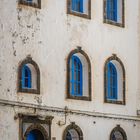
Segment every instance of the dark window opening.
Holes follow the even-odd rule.
[[[30,131],[28,135],[27,136],[27,140],[45,140],[43,134],[41,133],[42,132],[36,129],[35,129],[31,131]]]

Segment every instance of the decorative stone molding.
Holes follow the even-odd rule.
[[[63,136],[63,140],[67,140],[66,139],[67,134],[70,129],[74,129],[78,134],[79,136],[79,140],[83,140],[83,133],[80,127],[75,124],[75,122],[72,122],[69,126],[68,125],[64,131]]]

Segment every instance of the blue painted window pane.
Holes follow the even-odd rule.
[[[118,22],[117,21],[117,0],[107,0],[107,19],[114,21]]]
[[[110,99],[117,99],[117,71],[115,65],[114,67],[114,63],[113,65],[110,61],[107,65],[107,98]]]
[[[71,73],[70,82],[71,86],[69,87],[71,88],[70,91],[71,95],[82,96],[82,64],[80,60],[77,56],[72,56],[71,61],[71,70],[70,68]]]
[[[35,134],[34,134],[32,130],[28,135],[27,138],[27,140],[36,140]]]
[[[83,0],[72,0],[72,10],[75,11],[83,13]]]
[[[33,130],[30,132],[29,133],[27,136],[27,139],[25,140],[44,140],[44,136],[43,135],[39,130],[35,129],[36,130]]]
[[[31,72],[30,68],[26,65],[24,65],[22,69],[22,88],[31,88]]]

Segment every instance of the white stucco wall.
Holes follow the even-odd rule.
[[[66,105],[70,109],[85,111],[111,114],[124,116],[137,117],[136,111],[140,108],[140,84],[139,86],[140,78],[139,72],[140,70],[140,63],[139,59],[140,53],[140,29],[139,0],[135,0],[135,5],[132,0],[125,1],[125,28],[123,28],[103,23],[103,0],[91,0],[91,19],[86,19],[71,15],[66,15],[66,0],[42,0],[42,6],[41,10],[18,4],[16,0],[1,0],[0,3],[0,98],[3,99],[28,103],[64,108]],[[71,50],[76,49],[78,45],[81,46],[83,50],[87,53],[91,61],[92,75],[92,101],[83,101],[66,99],[66,65],[67,57]],[[126,105],[120,105],[104,103],[104,76],[104,66],[106,59],[113,54],[116,54],[120,58],[124,65],[126,74]],[[38,65],[40,69],[41,78],[40,85],[41,88],[40,95],[17,93],[17,80],[19,63],[27,57],[27,55],[31,55],[33,59]],[[97,118],[97,124],[93,126],[91,118],[87,118],[88,124],[87,122],[88,128],[85,128],[84,117],[80,117],[70,116],[70,120],[75,120],[75,122],[79,123],[85,133],[88,133],[88,129],[92,129],[88,136],[85,136],[85,140],[89,140],[93,138],[93,133],[97,135],[96,140],[108,139],[108,133],[115,127],[117,123],[121,123],[124,128],[127,132],[129,140],[138,140],[138,135],[133,127],[133,122],[124,122],[120,120],[110,120],[112,121]],[[58,136],[58,140],[61,136],[62,129],[56,133],[57,127],[53,122],[54,131],[52,131],[52,136]],[[17,129],[17,125],[10,117],[8,120],[8,125],[13,124]],[[12,140],[15,140],[17,135],[15,134]],[[101,130],[100,127],[105,130],[102,132],[98,132]],[[7,140],[7,136],[5,136],[3,140]],[[102,124],[108,124],[108,128],[104,125]],[[2,108],[2,112],[7,113]],[[8,130],[10,134],[11,127]],[[57,119],[57,115],[55,115],[55,119]],[[7,127],[5,123],[3,127]],[[103,132],[103,135],[99,134]],[[1,125],[5,122],[3,121]]]
[[[78,115],[72,114],[74,115],[68,115],[66,120],[67,120],[65,125],[61,126],[57,125],[60,120],[64,123],[64,114],[60,114],[53,112],[36,111],[37,115],[38,113],[42,115],[50,115],[55,116],[52,122],[51,131],[51,136],[52,138],[56,138],[56,140],[62,140],[64,131],[67,126],[70,125],[71,122],[75,122],[81,129],[83,133],[83,139],[86,140],[93,140],[91,139],[97,140],[101,140],[106,139],[104,140],[109,140],[110,134],[113,129],[118,125],[119,125],[123,128],[126,133],[127,137],[128,140],[139,140],[140,135],[139,131],[140,127],[140,122],[135,121],[123,120],[115,119],[103,118],[84,116]],[[2,120],[0,123],[0,127],[1,131],[0,132],[0,136],[2,136],[3,140],[7,140],[10,139],[12,140],[19,139],[19,119],[14,119],[14,116],[17,115],[18,112],[27,113],[32,113],[35,111],[31,109],[27,111],[27,109],[23,108],[18,109],[17,107],[12,108],[10,107],[3,106],[1,107],[0,108],[0,119]],[[85,122],[85,118],[86,120],[86,125]],[[9,119],[8,117],[9,115]]]

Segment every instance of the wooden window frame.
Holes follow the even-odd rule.
[[[78,12],[83,13],[83,0],[71,0],[76,2],[74,3],[72,3],[72,10]],[[76,8],[78,5],[78,9]]]
[[[107,0],[107,4],[105,5],[107,5],[106,9],[107,7],[106,13],[107,11],[107,19],[110,20],[117,22],[117,13],[118,9],[117,11],[118,4],[117,6],[117,0]]]
[[[42,9],[41,8],[41,0],[37,0],[37,3],[30,2],[23,0],[19,0],[19,2],[18,0],[19,4],[29,6],[36,8]]]
[[[122,16],[122,22],[120,23],[114,20],[114,21],[107,18],[108,13],[106,12],[108,12],[107,9],[107,0],[103,0],[103,22],[109,24],[114,25],[119,27],[123,27],[124,29],[125,25],[125,4],[124,0],[122,0],[122,13],[121,18]],[[118,8],[117,9],[118,11]]]
[[[88,0],[88,13],[87,14],[82,12],[77,12],[72,10],[72,0],[67,0],[67,14],[69,14],[80,17],[88,19],[91,19],[91,0]]]

